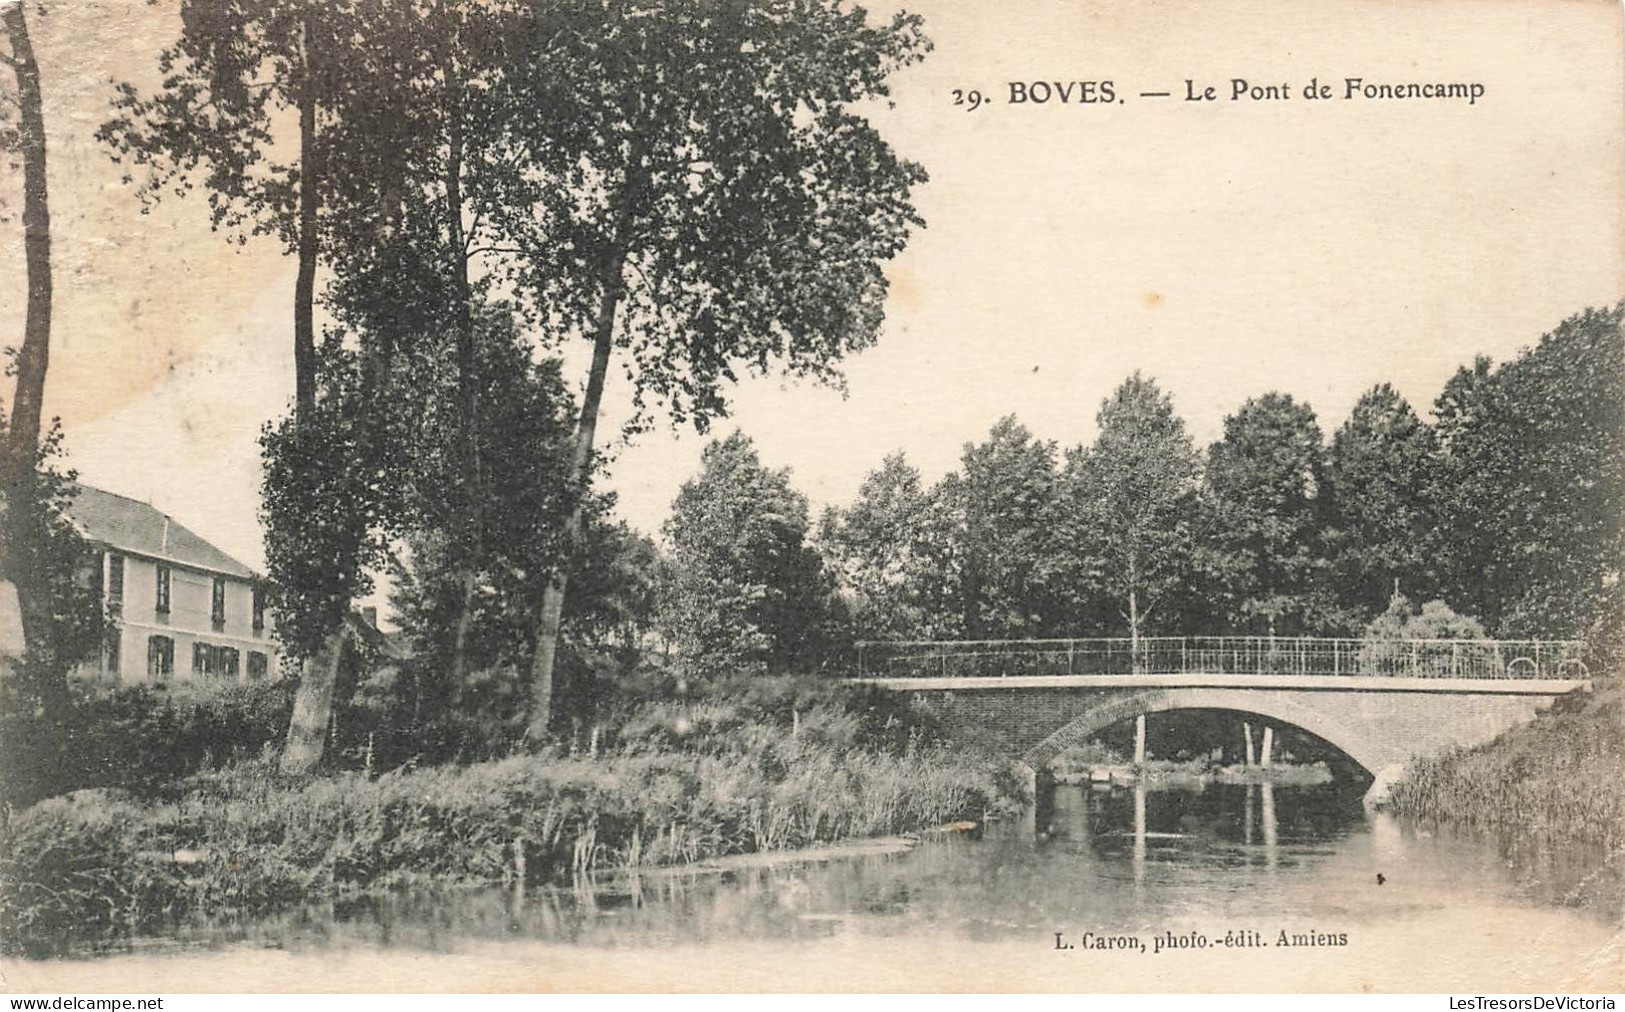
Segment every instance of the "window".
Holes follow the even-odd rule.
[[[109,629],[105,643],[104,653],[105,665],[104,669],[107,674],[116,676],[120,674],[120,659],[121,639],[120,630],[116,627]]]
[[[171,609],[171,571],[168,565],[160,563],[156,565],[156,601],[155,610],[161,616],[167,616]]]
[[[263,633],[265,626],[266,594],[263,587],[256,585],[252,591],[252,629],[255,634]]]
[[[247,668],[248,677],[252,679],[262,679],[268,676],[268,659],[265,653],[258,651],[250,651],[248,655]]]
[[[216,576],[213,581],[211,605],[211,621],[215,631],[223,631],[226,623],[226,581],[224,577]]]
[[[105,598],[109,609],[114,615],[121,614],[124,583],[124,557],[116,553],[108,553],[106,576]]]
[[[240,652],[236,649],[201,643],[195,643],[193,649],[193,674],[203,676],[236,677],[239,673]]]
[[[170,677],[173,673],[173,641],[169,636],[155,635],[148,639],[148,675],[156,680]]]

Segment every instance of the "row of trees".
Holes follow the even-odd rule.
[[[1620,309],[1584,313],[1499,369],[1482,360],[1451,379],[1427,424],[1388,387],[1371,390],[1326,446],[1312,411],[1283,394],[1249,401],[1204,455],[1153,381],[1133,376],[1102,406],[1096,442],[1064,451],[1007,419],[933,487],[898,454],[867,480],[857,502],[814,521],[786,473],[765,470],[742,435],[716,443],[674,507],[665,552],[608,518],[612,503],[591,491],[603,387],[612,363],[631,378],[641,427],[661,415],[705,429],[739,369],[835,379],[842,357],[876,340],[887,286],[881,268],[920,223],[909,196],[925,173],[897,156],[855,110],[930,48],[913,16],[877,24],[831,0],[796,6],[651,0],[440,0],[406,5],[363,0],[186,0],[155,91],[122,85],[100,135],[145,201],[204,193],[214,225],[235,243],[267,235],[297,260],[291,310],[296,382],[291,414],[262,435],[267,553],[288,649],[305,662],[284,765],[302,770],[320,758],[339,696],[343,621],[378,569],[395,566],[400,610],[424,657],[414,704],[453,710],[496,683],[516,704],[532,742],[548,734],[559,660],[658,645],[694,671],[822,665],[852,636],[1014,636],[1165,629],[1350,632],[1383,607],[1397,583],[1415,598],[1443,596],[1499,633],[1579,634],[1619,618],[1622,494]],[[73,576],[80,547],[62,516],[63,477],[48,467],[56,437],[40,429],[52,299],[41,86],[21,4],[4,8],[18,114],[0,102],[0,143],[22,161],[30,301],[4,449],[3,575],[18,587],[38,698],[59,707],[68,666],[95,643]],[[574,339],[593,350],[582,385],[567,383],[554,356]]]
[[[1517,358],[1496,368],[1483,357],[1451,378],[1426,421],[1388,384],[1369,389],[1327,442],[1311,407],[1279,392],[1250,399],[1224,421],[1222,439],[1199,451],[1164,390],[1137,373],[1101,404],[1095,442],[1062,450],[1007,416],[980,443],[966,445],[959,467],[931,486],[899,451],[866,478],[852,504],[827,511],[815,530],[786,473],[763,469],[745,436],[737,434],[708,448],[701,475],[684,487],[665,532],[672,549],[655,621],[698,668],[721,669],[748,659],[767,664],[805,663],[845,639],[1140,635],[1153,632],[1360,635],[1400,591],[1413,602],[1440,598],[1465,618],[1439,626],[1513,637],[1590,637],[1617,650],[1625,607],[1625,337],[1623,305],[1570,318]]]
[[[904,14],[880,24],[834,0],[793,5],[655,0],[432,0],[422,3],[310,0],[185,0],[177,42],[159,56],[162,86],[149,93],[125,84],[100,135],[147,201],[204,191],[216,226],[237,241],[272,235],[299,263],[292,307],[296,389],[292,415],[264,433],[266,553],[289,652],[305,661],[283,766],[302,770],[320,759],[339,685],[344,617],[392,552],[407,548],[406,608],[441,659],[449,696],[495,663],[525,670],[529,738],[548,736],[563,627],[572,615],[590,629],[608,597],[590,585],[581,605],[565,593],[595,545],[638,554],[633,540],[591,520],[605,504],[591,495],[602,393],[612,360],[632,379],[640,428],[661,413],[702,428],[725,409],[725,388],[740,368],[834,379],[841,357],[876,340],[887,286],[881,268],[919,223],[909,197],[924,171],[897,156],[855,108],[887,94],[889,78],[929,50],[918,19]],[[572,339],[589,343],[592,363],[576,398],[546,359]]]

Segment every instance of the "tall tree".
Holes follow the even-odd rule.
[[[519,166],[507,142],[509,111],[500,104],[516,93],[499,85],[509,68],[504,39],[520,22],[508,3],[438,0],[434,3],[365,5],[354,15],[359,37],[346,73],[357,83],[336,90],[332,101],[334,117],[346,127],[330,160],[346,170],[333,180],[334,204],[345,211],[328,226],[336,282],[326,301],[345,308],[345,317],[378,369],[385,370],[407,343],[443,333],[452,339],[446,354],[455,365],[455,440],[447,447],[458,464],[439,497],[445,506],[439,527],[448,563],[462,558],[452,651],[446,659],[453,681],[464,677],[482,544],[485,470],[481,452],[483,400],[477,316],[491,286],[474,261],[500,244],[479,201],[507,203]],[[547,5],[534,5],[532,15],[545,18]]]
[[[23,340],[14,360],[15,384],[9,419],[9,481],[26,480],[25,472],[32,472],[39,444],[46,377],[49,363],[53,289],[47,169],[47,141],[40,76],[24,10],[23,2],[7,4],[0,13],[9,43],[9,53],[0,57],[15,73],[18,119],[15,141],[22,157],[24,197],[22,215],[27,283],[27,297]]]
[[[949,615],[946,602],[956,582],[946,561],[946,530],[938,500],[922,483],[920,474],[900,451],[887,456],[880,468],[867,474],[852,505],[827,511],[823,519],[819,542],[844,590],[850,595],[856,633],[863,638],[928,638],[952,634],[961,628],[962,615]]]
[[[8,367],[16,375],[8,417],[0,412],[0,578],[14,587],[24,638],[24,656],[17,661],[15,686],[49,719],[62,718],[68,706],[68,673],[76,663],[98,654],[102,626],[97,591],[81,578],[89,550],[67,516],[74,490],[72,476],[54,465],[62,444],[60,430],[53,425],[42,434],[43,405],[49,364],[53,295],[46,130],[41,78],[23,2],[6,4],[0,12],[9,48],[0,59],[14,74],[16,120],[0,119],[0,150],[20,155],[23,187],[22,223],[27,291],[23,339]]]
[[[340,503],[320,502],[319,491],[336,487],[319,455],[334,449],[336,410],[319,419],[315,306],[325,194],[332,179],[345,177],[328,163],[335,144],[337,96],[354,83],[341,72],[352,63],[344,47],[363,37],[349,21],[354,7],[311,0],[183,0],[180,38],[158,56],[164,83],[154,95],[144,97],[134,86],[121,83],[113,117],[97,131],[115,157],[147,171],[137,190],[144,202],[202,187],[207,192],[213,225],[241,244],[249,235],[274,234],[298,260],[292,302],[295,404],[291,426],[267,435],[266,452],[283,451],[281,461],[268,461],[267,472],[296,485],[273,493],[330,518],[322,527],[337,558],[360,558],[366,536],[356,520],[347,523]],[[361,579],[356,573],[323,573],[330,586],[297,596],[320,605],[292,624],[329,623],[318,640],[294,637],[295,654],[305,660],[283,757],[284,768],[297,772],[319,763],[325,747],[342,644],[340,624],[349,605],[334,606],[331,596]],[[268,543],[268,558],[292,557]],[[289,112],[295,125],[293,137],[283,136]],[[292,162],[278,159],[279,151],[297,152]]]
[[[764,468],[750,439],[737,431],[725,439],[711,442],[704,450],[701,473],[682,486],[663,531],[671,546],[670,578],[661,591],[661,617],[687,669],[701,675],[794,668],[815,662],[830,589],[817,554],[806,541],[810,524],[806,497],[790,486],[788,471]]]
[[[455,332],[417,343],[397,361],[389,399],[389,440],[403,450],[393,480],[400,485],[401,513],[386,523],[410,548],[411,592],[397,595],[404,606],[403,628],[411,633],[428,668],[456,688],[473,669],[526,670],[534,637],[534,604],[549,571],[562,559],[561,530],[572,500],[566,491],[575,410],[555,361],[534,362],[511,316],[494,306],[480,313],[475,381],[486,396],[475,435],[483,472],[475,503],[460,481],[465,465],[462,367],[454,351],[461,338]],[[482,529],[469,535],[463,512],[471,512]],[[472,601],[468,598],[468,572],[474,573]],[[524,684],[513,686],[522,697]]]
[[[275,233],[299,259],[294,291],[295,409],[292,427],[266,448],[284,454],[272,467],[284,480],[312,486],[275,492],[282,500],[335,514],[324,528],[334,558],[359,559],[365,554],[367,508],[357,506],[346,528],[341,504],[317,504],[316,489],[336,490],[330,469],[312,459],[341,414],[357,445],[352,465],[372,460],[366,430],[394,358],[407,342],[442,332],[455,335],[460,472],[447,488],[464,499],[448,511],[450,559],[464,559],[457,641],[466,642],[474,594],[482,471],[478,454],[479,397],[475,313],[481,294],[469,268],[481,216],[469,192],[469,166],[509,163],[475,154],[498,130],[482,97],[497,92],[490,82],[503,69],[501,41],[510,6],[444,0],[428,4],[319,3],[308,0],[236,0],[230,3],[183,3],[181,37],[160,59],[165,84],[152,98],[123,85],[115,116],[100,131],[116,156],[149,170],[140,191],[145,200],[200,185],[208,190],[215,224],[242,242],[248,233]],[[311,644],[283,764],[294,770],[320,759],[340,646],[336,624],[320,644]],[[357,400],[335,415],[318,404],[322,379],[315,323],[318,267],[325,264],[333,281],[325,306],[342,324],[325,344],[337,356],[345,340],[361,348]],[[349,607],[330,603],[331,593],[358,582],[358,574],[298,571],[331,586],[290,589],[289,600],[322,603],[311,615],[340,623]],[[295,140],[279,131],[297,120],[297,160],[284,164],[274,158]],[[268,558],[292,562],[301,554],[298,544],[268,548]],[[453,677],[461,677],[467,654],[459,648],[450,656]],[[282,466],[294,458],[313,462],[310,475]],[[325,425],[297,449],[298,428]]]
[[[1040,636],[1057,620],[1057,554],[1054,550],[1057,502],[1056,444],[1037,439],[1011,415],[996,422],[985,443],[965,445],[959,470],[943,478],[935,493],[952,517],[951,552],[956,566],[964,633],[972,639]]]
[[[909,191],[926,176],[919,166],[900,160],[856,108],[888,94],[888,78],[928,50],[919,18],[905,14],[872,26],[865,11],[827,0],[786,7],[756,3],[629,0],[566,6],[563,23],[513,39],[528,67],[506,79],[522,95],[508,104],[530,117],[516,126],[515,152],[522,152],[532,186],[528,198],[488,202],[519,253],[514,281],[532,298],[548,334],[589,340],[593,350],[577,427],[573,481],[578,497],[589,487],[605,378],[618,350],[631,379],[639,409],[663,401],[674,420],[704,426],[725,410],[724,387],[741,367],[764,373],[777,361],[788,374],[836,382],[841,358],[876,341],[887,287],[880,265],[899,252],[918,219]],[[532,738],[545,737],[551,715],[553,675],[569,570],[560,566],[543,596],[533,668]],[[579,547],[584,526],[578,509],[567,525],[568,540]]]
[[[1503,397],[1502,442],[1513,449],[1518,464],[1501,488],[1507,510],[1498,541],[1506,599],[1498,630],[1502,635],[1588,636],[1616,662],[1625,650],[1625,435],[1625,303],[1611,307],[1586,310],[1566,320],[1496,373]]]
[[[1323,438],[1312,409],[1285,394],[1271,393],[1250,400],[1224,420],[1223,438],[1208,449],[1206,476],[1212,504],[1211,541],[1221,559],[1222,595],[1230,604],[1228,627],[1235,631],[1275,631],[1294,635],[1317,632],[1325,626],[1326,561],[1322,536],[1327,492]]]
[[[1516,424],[1501,381],[1488,356],[1478,356],[1471,367],[1462,367],[1452,376],[1434,403],[1435,461],[1429,475],[1428,497],[1434,516],[1427,550],[1437,566],[1443,597],[1468,613],[1496,628],[1507,605],[1505,588],[1517,573],[1500,569],[1506,559],[1502,547],[1516,500],[1521,440],[1507,438]]]
[[[1336,432],[1330,448],[1328,472],[1335,504],[1337,530],[1341,545],[1337,561],[1344,602],[1364,617],[1380,613],[1395,591],[1395,581],[1407,597],[1424,598],[1432,593],[1437,583],[1427,549],[1433,511],[1428,500],[1434,445],[1433,433],[1391,385],[1381,384],[1362,395],[1344,425]]]
[[[1096,560],[1092,568],[1106,596],[1117,602],[1129,630],[1134,658],[1140,657],[1139,643],[1148,621],[1164,602],[1173,597],[1193,563],[1192,517],[1200,487],[1201,462],[1182,420],[1175,414],[1171,399],[1153,381],[1137,372],[1104,401],[1097,416],[1098,434],[1094,445],[1069,452],[1065,473],[1071,529],[1077,542]]]

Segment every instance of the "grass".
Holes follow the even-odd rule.
[[[1555,835],[1599,844],[1617,856],[1625,842],[1625,691],[1616,679],[1600,680],[1592,693],[1576,693],[1561,699],[1531,722],[1505,732],[1489,744],[1414,762],[1390,794],[1389,807],[1404,815],[1480,828],[1515,827],[1526,833]]]
[[[795,733],[725,700],[660,705],[636,713],[620,731],[621,746],[600,758],[536,755],[468,765],[399,770],[376,777],[350,772],[299,781],[280,780],[268,760],[242,762],[190,777],[166,800],[96,790],[47,800],[8,817],[0,833],[0,947],[39,956],[91,940],[160,929],[192,914],[256,916],[293,903],[406,889],[568,881],[577,876],[912,831],[959,819],[979,819],[1019,797],[1021,783],[1007,764],[925,745],[894,751],[863,746],[855,718],[826,703],[794,716]]]

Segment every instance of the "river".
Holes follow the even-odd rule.
[[[928,836],[911,847],[872,846],[830,856],[760,859],[519,894],[494,889],[448,897],[400,897],[299,910],[247,923],[197,925],[116,951],[4,965],[7,988],[22,991],[631,990],[1404,990],[1441,991],[1618,990],[1625,977],[1616,871],[1588,848],[1431,831],[1363,810],[1357,795],[1336,783],[1312,787],[1213,784],[1177,789],[1058,787],[1021,819],[989,825],[984,832]]]

